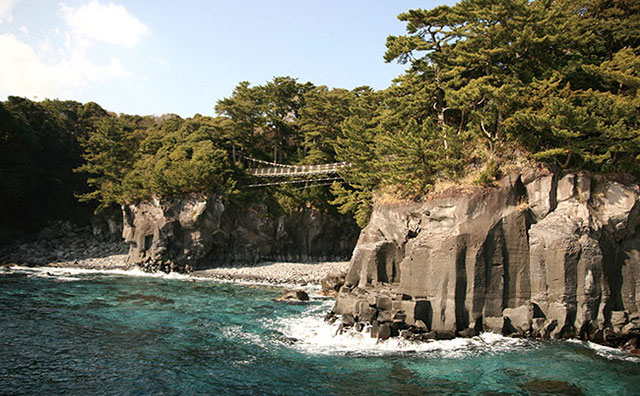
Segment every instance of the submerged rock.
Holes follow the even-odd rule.
[[[511,175],[503,179],[498,187],[440,195],[419,203],[379,205],[375,207],[369,225],[362,231],[352,257],[345,281],[337,296],[333,312],[339,315],[350,314],[367,324],[405,326],[413,333],[435,332],[437,338],[474,335],[481,331],[492,331],[512,336],[565,338],[578,337],[617,346],[633,335],[640,324],[640,250],[640,189],[636,184],[583,173],[555,173],[538,171],[525,175]]]
[[[303,290],[289,290],[281,294],[275,301],[282,302],[300,302],[309,301],[309,297],[307,293]]]

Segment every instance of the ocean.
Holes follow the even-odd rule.
[[[182,276],[150,276],[140,273],[106,272],[60,269],[22,269],[0,273],[0,395],[393,395],[640,395],[640,358],[614,349],[577,341],[539,341],[508,338],[488,333],[473,338],[417,344],[402,340],[379,342],[362,333],[337,333],[337,326],[323,322],[324,315],[332,308],[332,300],[318,295],[317,289],[307,288],[312,298],[309,303],[297,305],[273,301],[284,289],[266,285],[226,283],[207,280],[192,281]]]

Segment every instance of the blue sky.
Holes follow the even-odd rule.
[[[348,88],[365,85],[380,89],[386,88],[394,77],[402,73],[404,66],[384,63],[385,41],[389,34],[404,34],[405,24],[396,19],[398,13],[415,8],[431,8],[439,4],[453,4],[453,1],[379,0],[375,1],[323,0],[221,1],[65,0],[61,2],[50,0],[0,0],[0,101],[10,95],[24,96],[33,99],[55,98],[97,102],[110,111],[133,114],[153,114],[176,113],[186,118],[195,114],[212,115],[217,100],[230,96],[237,83],[245,80],[254,85],[262,84],[276,76],[290,76],[319,85]]]

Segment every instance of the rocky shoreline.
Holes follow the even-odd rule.
[[[90,227],[76,227],[67,222],[60,222],[51,225],[33,236],[20,238],[0,245],[0,265],[41,266],[70,267],[92,269],[121,269],[127,267],[126,262],[128,247],[122,243],[118,236],[113,234],[100,234],[96,235]]]
[[[197,271],[184,275],[194,280],[201,279],[208,279],[220,281],[262,283],[277,285],[319,286],[326,277],[335,274],[344,274],[348,266],[348,262],[289,263],[263,263],[251,265],[236,265]],[[33,264],[34,260],[24,260],[0,261],[0,268],[25,267],[60,268],[95,270],[133,270],[142,268],[127,263],[127,254],[114,254],[100,257],[47,262],[43,263],[38,259],[38,264]]]
[[[46,229],[28,240],[22,240],[0,247],[0,267],[6,268],[15,266],[65,268],[96,270],[130,270],[138,268],[144,269],[128,262],[127,245],[118,240],[94,237],[90,229],[75,229],[67,223],[62,223]],[[253,264],[236,264],[192,272],[188,275],[194,278],[205,278],[214,280],[267,283],[277,285],[319,285],[327,275],[345,273],[350,263],[344,262],[313,262],[309,263],[289,262],[266,262]]]
[[[137,268],[145,269],[129,262],[128,253],[129,247],[116,235],[95,235],[90,227],[75,227],[68,223],[55,223],[33,236],[12,241],[0,247],[0,266],[5,267],[19,266],[28,267],[45,267],[99,270],[129,270]],[[345,273],[349,262],[268,262],[244,264],[238,263],[217,268],[195,271],[188,275],[197,278],[206,278],[225,281],[254,282],[277,284],[319,285],[324,277],[332,273]]]
[[[389,251],[389,240],[377,241],[372,246],[375,254],[366,255],[368,245],[360,243],[351,262],[337,261],[303,263],[297,262],[268,262],[230,265],[195,271],[188,274],[192,281],[210,279],[214,281],[260,283],[289,288],[321,285],[323,295],[337,296],[337,305],[326,317],[326,321],[340,323],[339,331],[367,331],[373,338],[383,339],[398,337],[417,342],[427,342],[458,337],[472,337],[487,331],[519,338],[576,338],[611,347],[617,347],[640,355],[640,314],[635,310],[609,309],[606,321],[567,331],[567,324],[560,323],[564,317],[544,317],[540,310],[541,301],[525,303],[518,307],[505,307],[499,316],[483,318],[480,326],[470,326],[466,328],[434,328],[434,307],[426,296],[414,296],[397,275],[407,275],[401,264],[402,256],[410,253],[409,244],[396,255]],[[29,238],[24,238],[0,246],[0,271],[11,271],[12,266],[96,270],[146,270],[130,262],[126,245],[115,235],[95,235],[89,227],[77,228],[67,223],[58,223]],[[406,222],[384,212],[381,220],[374,216],[371,224],[363,233],[365,239],[382,235],[395,235],[390,230],[397,231],[397,224],[406,224],[408,235],[419,234],[415,229],[426,228],[414,221],[413,212],[409,210]],[[531,203],[531,199],[536,194],[530,194],[529,201],[531,208],[517,209],[517,214],[536,209],[540,202]],[[435,217],[436,209],[419,209],[429,217]],[[390,212],[399,211],[406,215],[404,208],[393,208]],[[631,267],[638,265],[632,253]],[[594,312],[594,316],[601,316],[602,308]],[[420,272],[410,269],[414,278]],[[624,223],[638,224],[635,219]],[[634,307],[632,298],[627,307]],[[562,198],[563,194],[556,194],[555,199]],[[489,195],[483,195],[481,200],[486,200]],[[618,202],[624,202],[618,194]]]
[[[169,199],[152,199],[123,206],[123,224],[122,235],[129,248],[129,262],[139,265],[148,271],[189,272],[227,265],[240,265],[270,262],[319,262],[349,260],[360,230],[350,216],[338,215],[330,211],[307,208],[287,214],[275,214],[266,205],[256,203],[244,208],[234,207],[218,196],[205,197],[198,195],[190,195],[181,198]]]
[[[344,328],[369,329],[376,338],[402,337],[414,340],[446,339],[473,336],[487,331],[514,337],[564,339],[574,338],[637,351],[640,347],[640,187],[635,183],[587,173],[553,172],[545,168],[504,177],[496,186],[464,192],[453,191],[418,202],[379,205],[375,207],[370,223],[362,232],[353,254],[344,285],[339,292],[330,319],[340,318]]]

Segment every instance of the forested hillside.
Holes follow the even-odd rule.
[[[1,104],[0,202],[3,223],[15,225],[23,220],[33,225],[46,218],[69,215],[76,206],[73,193],[83,201],[98,202],[98,209],[155,196],[180,196],[188,193],[221,194],[236,206],[256,201],[267,202],[273,210],[293,211],[308,205],[353,214],[360,225],[366,224],[376,194],[413,200],[428,194],[438,180],[469,180],[488,186],[501,174],[525,162],[545,161],[551,166],[640,176],[640,2],[629,0],[530,1],[522,0],[485,1],[470,0],[429,10],[411,10],[398,16],[408,26],[406,35],[388,37],[384,61],[406,63],[407,71],[381,92],[365,87],[347,90],[300,82],[290,77],[277,77],[257,87],[241,81],[230,96],[215,104],[216,117],[196,116],[186,119],[173,115],[146,117],[109,114],[97,105],[55,101],[34,102],[12,97]],[[345,181],[303,189],[290,185],[248,188],[252,181],[246,171],[248,157],[283,164],[314,164],[344,161],[352,166],[339,171]]]
[[[346,176],[352,188],[336,188],[343,209],[356,209],[361,224],[366,220],[373,190],[388,189],[397,194],[418,197],[428,191],[438,178],[456,178],[482,168],[476,181],[489,185],[503,167],[523,159],[548,162],[554,166],[604,172],[627,172],[638,176],[640,169],[639,89],[640,78],[640,3],[633,1],[535,1],[517,0],[491,1],[471,0],[429,10],[411,10],[398,17],[407,23],[407,35],[388,37],[385,60],[406,63],[409,69],[388,89],[380,93],[370,110],[355,114],[345,122],[339,145],[340,160],[351,161],[354,165]]]
[[[51,219],[70,219],[79,221],[91,214],[92,208],[88,205],[80,205],[74,197],[74,193],[87,192],[86,177],[72,171],[83,163],[81,142],[92,131],[100,120],[110,117],[108,113],[95,103],[82,104],[70,101],[46,100],[38,103],[25,99],[10,96],[5,102],[0,103],[0,230],[4,227],[10,230],[35,230]]]

